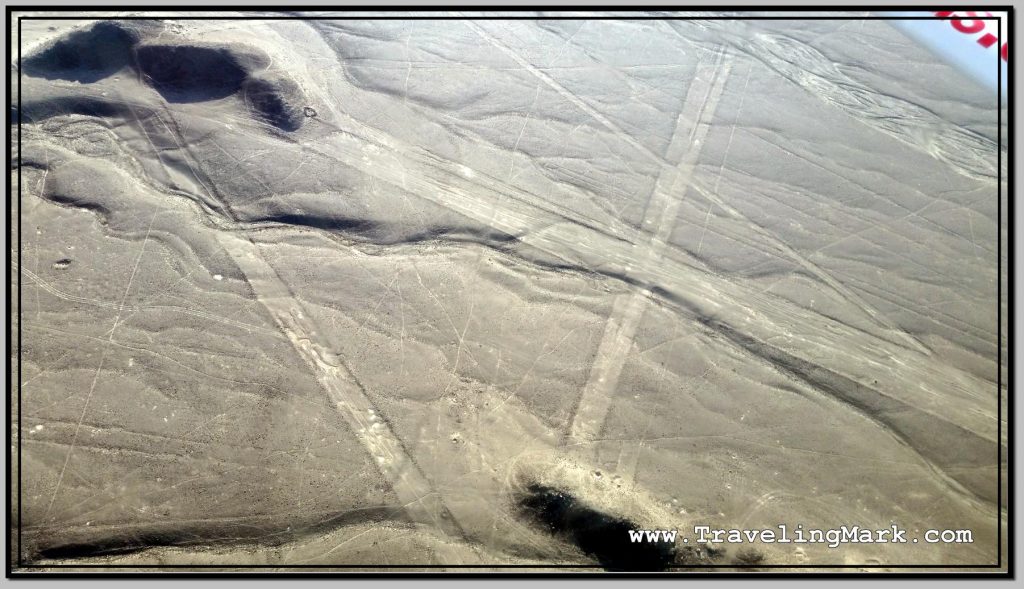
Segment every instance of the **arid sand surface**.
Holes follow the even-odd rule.
[[[603,568],[732,565],[993,566],[1006,550],[1006,302],[996,296],[1006,277],[1007,226],[1005,136],[1000,146],[996,99],[880,20],[679,19],[379,20],[337,13],[271,20],[165,18],[23,19],[19,61],[13,64],[12,221],[22,228],[11,255],[16,289],[12,427],[20,456],[14,518],[21,517],[14,559],[28,565],[418,566],[581,565]],[[841,527],[972,530],[970,544],[821,544],[683,545],[695,527],[762,529]],[[676,547],[631,545],[620,537],[629,528],[680,530]]]

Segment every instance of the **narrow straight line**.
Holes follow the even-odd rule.
[[[149,564],[127,565],[82,563],[78,564],[25,564],[23,568],[42,569],[77,569],[81,568],[118,569],[263,569],[431,569],[477,569],[601,569],[600,565],[590,564],[515,564],[507,565],[497,564],[475,565],[441,564],[400,564],[384,565],[362,564],[355,565],[341,564],[328,565],[316,564],[270,565],[192,564],[153,565]],[[890,569],[939,569],[945,571],[952,569],[995,569],[1000,567],[993,564],[966,565],[902,564],[879,565],[875,564],[795,564],[773,565],[758,564],[750,565],[732,563],[719,565],[709,564],[674,565],[667,567],[667,573],[634,573],[633,576],[676,576],[673,569],[753,569],[761,574],[764,569],[867,569],[875,568]],[[601,571],[594,574],[609,578],[615,575],[607,571]],[[870,576],[882,576],[890,573],[866,573]],[[780,574],[766,573],[770,576],[776,576]],[[630,572],[619,576],[631,576]],[[167,574],[153,573],[162,577]],[[985,578],[993,576],[989,572]],[[849,573],[832,573],[838,575]],[[948,578],[948,572],[943,577]],[[196,573],[200,575],[209,573]]]
[[[12,388],[9,378],[6,399],[6,407],[8,419],[5,424],[5,430],[8,440],[6,455],[7,459],[5,473],[9,482],[13,482],[13,430],[11,421],[13,392],[18,389]],[[11,487],[9,483],[6,495],[5,508],[8,516],[7,527],[7,534],[8,546],[15,546],[14,538],[15,529],[10,517],[13,513]],[[10,323],[12,317],[12,299],[13,291],[12,268],[7,264],[8,284],[6,291],[5,309]],[[11,329],[8,329],[4,339],[7,351],[6,364],[8,377],[12,374],[11,360],[12,340]],[[12,249],[12,233],[13,227],[10,226],[10,211],[8,211],[8,224],[5,234],[6,256],[10,260]],[[10,163],[13,159],[12,145],[14,138],[10,134],[5,144],[7,160]],[[9,9],[5,14],[5,25],[7,34],[11,36],[12,22],[11,18],[12,14]],[[10,82],[5,87],[5,94],[9,105],[13,104]],[[8,130],[13,122],[9,107],[6,120]],[[5,56],[10,63],[10,52],[9,43],[5,50]],[[11,568],[8,561],[7,570],[9,574]],[[8,172],[7,183],[11,182]]]
[[[73,454],[84,418],[87,412],[105,361],[106,356],[113,339],[124,308],[124,304],[129,294],[136,274],[150,236],[153,223],[160,213],[156,212],[152,217],[128,282],[106,342],[104,343],[99,364],[94,376],[79,418],[74,431],[71,443],[48,506],[43,518],[48,517],[52,510],[56,498],[58,494],[69,463]]]
[[[997,157],[997,249],[996,257],[997,291],[996,303],[997,317],[997,352],[998,356],[997,371],[997,460],[996,464],[998,481],[996,509],[997,521],[997,563],[1002,566],[1002,539],[1003,535],[1002,514],[1002,380],[1003,361],[1002,346],[1002,240],[1002,175],[1001,171],[1002,133],[1001,99],[1002,95],[1001,57],[1000,52],[996,50],[997,84],[997,92],[996,99],[998,143],[996,147]],[[999,17],[997,24],[997,47],[1002,47],[1001,34],[1003,18]]]
[[[1014,325],[1014,234],[1013,230],[1014,218],[1014,175],[1012,172],[1007,179],[1009,184],[1007,204],[1011,229],[1009,233],[1008,256],[1007,264],[1010,274],[1010,282],[1007,294],[1010,332],[1008,336],[1008,354],[1011,360],[1010,364],[1007,368],[1007,413],[1011,418],[1014,414],[1014,395],[1009,393],[1014,387],[1013,353]],[[1014,122],[1013,118],[1014,76],[1014,69],[1008,66],[1007,71],[1008,93],[1010,106],[1008,125],[1007,158],[1012,168],[1014,160]],[[1007,499],[1009,504],[1013,505],[1014,495],[1014,426],[1010,426],[1007,436],[1007,472],[1010,495]],[[1012,515],[1007,520],[1008,557],[1007,572],[1012,574],[1014,567],[1014,519]],[[1014,19],[1007,16],[1007,37],[1014,38]],[[1000,122],[999,129],[999,156],[1001,159],[1002,126]],[[1000,396],[1003,388],[999,385]],[[1001,490],[1002,484],[1000,479],[999,486]],[[1001,557],[1002,551],[1000,546],[999,553]],[[1008,512],[1013,513],[1012,506]],[[1002,96],[1000,91],[999,95],[1000,101]],[[1002,28],[998,28],[1001,35]]]
[[[340,15],[311,15],[277,16],[271,15],[249,16],[230,15],[216,16],[178,15],[162,16],[117,16],[118,20],[263,20],[269,21],[288,20],[365,20],[410,20],[433,21],[471,20],[510,21],[520,20],[625,21],[668,20],[675,21],[704,20],[743,21],[747,20],[784,21],[891,21],[895,20],[918,21],[938,21],[943,19],[933,16],[882,16],[878,15],[856,16],[810,16],[806,15],[784,16],[719,16],[715,15],[699,16],[644,15],[614,16],[589,15],[583,16],[532,15],[528,16],[496,15],[444,16],[347,16]],[[76,16],[33,16],[19,17],[28,20],[61,20],[106,19],[110,16],[84,16],[80,14]],[[607,12],[638,11],[665,9],[668,5],[661,6],[603,7]],[[393,12],[394,8],[378,7],[347,7],[345,12]],[[226,11],[237,10],[238,6],[224,7],[198,7],[188,6],[189,11]],[[527,7],[511,7],[487,6],[487,12],[517,12]],[[417,7],[406,12],[451,11],[451,6],[431,7]],[[890,11],[910,10],[921,10],[921,6],[888,7]],[[109,10],[109,7],[82,7],[76,10]],[[995,20],[999,17],[971,16],[975,20]],[[536,6],[533,10],[550,10],[550,6]],[[722,6],[704,7],[705,10],[718,10]],[[51,6],[47,10],[58,11],[63,7]],[[701,7],[686,7],[690,10],[701,10]],[[319,10],[321,7],[305,7],[311,10]],[[294,10],[302,10],[302,7],[290,7]],[[780,11],[780,7],[773,7],[772,11]],[[862,9],[865,7],[847,7],[851,9]]]
[[[18,275],[17,297],[18,313],[18,349],[17,353],[18,405],[18,521],[18,533],[17,562],[21,565],[23,556],[22,529],[23,516],[22,505],[22,395],[22,312],[22,284],[21,277],[22,259],[21,255],[22,247],[22,215],[23,211],[22,192],[22,129],[23,115],[22,88],[23,84],[22,65],[22,34],[21,17],[18,17],[18,129],[17,133],[18,149],[18,182],[17,259],[19,268]]]

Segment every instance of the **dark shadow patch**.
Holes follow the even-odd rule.
[[[255,117],[283,131],[290,132],[297,130],[303,123],[305,117],[301,105],[297,104],[298,88],[294,83],[286,80],[281,80],[274,82],[259,78],[253,78],[246,83],[244,89],[244,97],[246,104]]]
[[[25,73],[31,76],[53,80],[58,79],[87,83],[99,81],[120,71],[130,64],[131,50],[137,41],[137,36],[116,22],[102,21],[87,29],[69,33],[41,51],[22,60],[22,66]]]
[[[172,524],[153,524],[141,529],[125,525],[125,531],[90,541],[73,540],[33,550],[33,560],[65,560],[131,554],[158,547],[195,548],[221,546],[251,546],[255,543],[264,547],[275,547],[306,538],[324,534],[347,526],[372,522],[405,522],[404,513],[399,509],[389,506],[373,506],[327,514],[323,519],[315,520],[283,522],[270,517],[255,517],[226,524],[211,521],[206,525],[176,526]]]
[[[227,97],[238,92],[246,80],[248,72],[228,49],[185,45],[143,45],[136,49],[136,67],[144,75],[145,81],[161,94],[170,103],[188,103],[214,100]]]
[[[381,245],[388,245],[405,242],[410,243],[436,241],[462,242],[479,243],[496,247],[515,243],[519,241],[517,236],[497,230],[481,229],[466,226],[442,225],[434,225],[410,234],[401,234],[389,240],[380,240]]]
[[[161,546],[180,545],[181,541],[173,536],[158,534],[147,534],[143,533],[136,536],[129,541],[115,538],[103,540],[95,543],[69,543],[41,550],[38,554],[39,558],[49,560],[68,560],[80,558],[126,554],[137,552],[150,547]]]
[[[58,192],[51,192],[48,188],[51,180],[47,179],[47,184],[44,188],[44,194],[45,198],[56,204],[71,207],[82,209],[96,214],[99,218],[100,224],[107,225],[112,212],[102,203],[84,199],[77,196],[68,196]]]
[[[84,96],[62,96],[51,98],[26,102],[22,110],[22,122],[27,123],[38,122],[53,117],[73,114],[101,118],[124,118],[129,112],[123,104],[118,104],[102,99]]]
[[[595,558],[608,571],[662,571],[673,565],[675,558],[674,544],[669,542],[632,542],[628,532],[639,529],[633,522],[602,513],[584,504],[566,492],[553,488],[531,483],[519,503],[520,510],[550,533],[564,538],[579,547],[581,551]]]
[[[137,29],[114,21],[102,21],[87,29],[71,32],[23,60],[20,65],[29,76],[92,83],[129,68],[139,73],[144,81],[170,103],[192,103],[218,100],[238,94],[243,98],[253,117],[285,132],[297,131],[313,110],[305,106],[301,90],[295,82],[282,75],[267,77],[252,75],[269,67],[271,62],[260,51],[240,45],[220,47],[198,45],[142,44],[139,40],[153,27]],[[114,115],[117,107],[103,106],[99,100],[81,97],[77,99],[65,98],[63,104],[40,104],[42,112],[22,113],[37,120],[64,113],[101,117]]]
[[[297,226],[302,226],[331,231],[344,231],[356,233],[365,233],[373,231],[378,226],[373,222],[368,220],[297,213],[283,213],[260,218],[259,221],[278,223]]]

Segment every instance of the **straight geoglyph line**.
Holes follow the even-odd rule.
[[[656,182],[646,209],[643,222],[644,229],[654,227],[646,251],[647,263],[655,262],[663,253],[681,205],[681,195],[690,182],[691,176],[731,69],[731,59],[720,52],[714,64],[707,64],[702,68],[704,75],[696,75],[688,90],[666,158],[680,162],[675,168],[664,167]],[[636,290],[616,297],[587,383],[584,387],[569,429],[569,437],[576,443],[592,441],[597,437],[610,409],[612,398],[643,313],[648,293]]]

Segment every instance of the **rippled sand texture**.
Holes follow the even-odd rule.
[[[1006,219],[998,220],[999,145],[995,99],[879,20],[727,21],[695,17],[684,20],[142,20],[22,21],[22,61],[12,67],[22,143],[11,171],[22,243],[12,255],[20,290],[20,403],[21,559],[30,564],[353,566],[582,564],[616,569],[630,549],[644,568],[758,561],[767,565],[995,565],[1006,504],[1005,364],[1006,306],[999,324],[998,283],[1006,284]],[[754,528],[803,526],[973,530],[973,544],[762,545],[757,551],[612,547],[600,543],[625,525],[691,531],[694,525]]]

